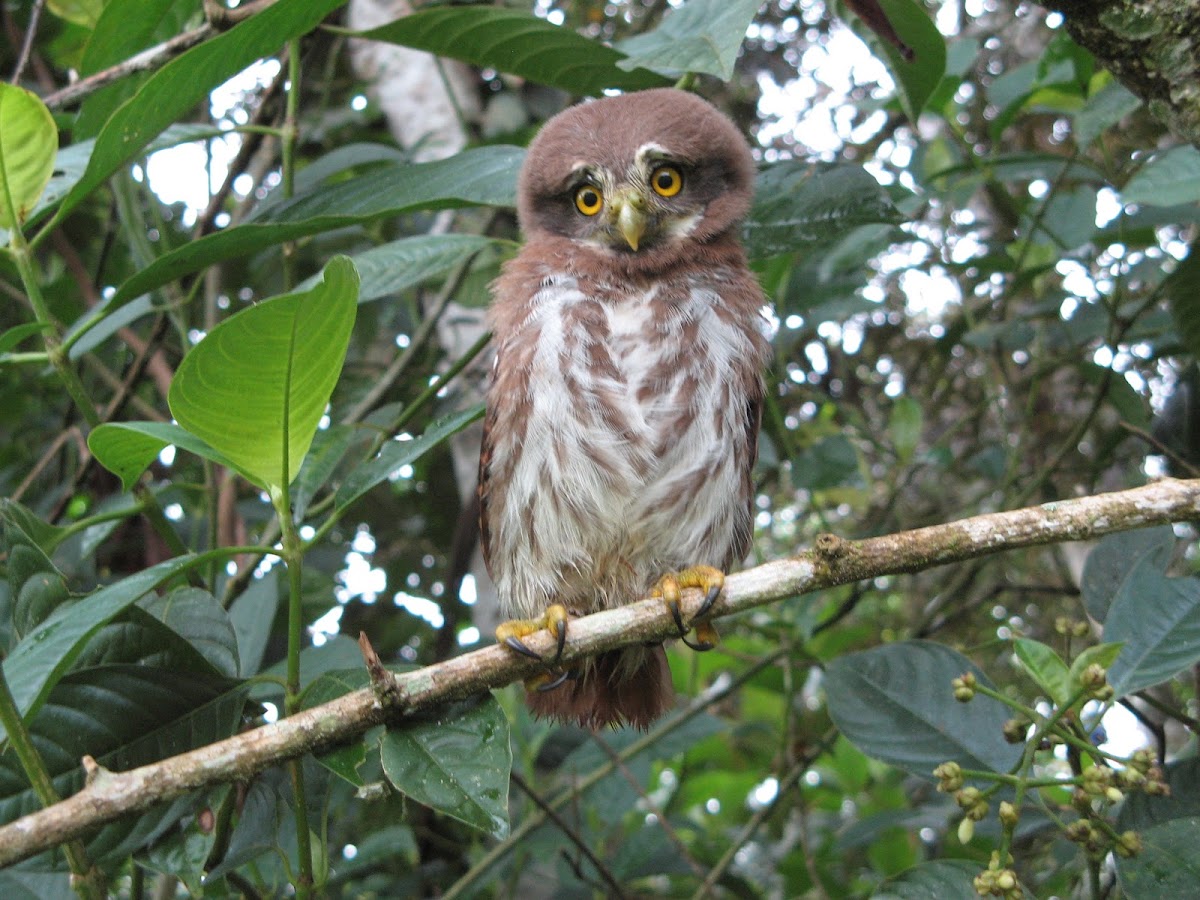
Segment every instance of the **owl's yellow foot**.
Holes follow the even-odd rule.
[[[703,619],[723,589],[725,575],[719,570],[711,566],[699,565],[662,576],[650,592],[650,596],[661,598],[670,610],[681,640],[688,646],[697,651],[705,651],[713,649],[719,641],[718,632],[712,623]],[[692,621],[695,631],[696,641],[689,640],[686,636],[689,630],[683,623],[680,605],[682,588],[698,588],[705,593],[704,599]]]
[[[559,662],[565,645],[569,615],[567,610],[561,603],[548,606],[543,615],[537,618],[508,620],[497,626],[495,634],[498,642],[505,644],[515,651],[553,666]],[[521,639],[544,629],[551,631],[557,638],[557,649],[553,657],[547,660],[527,646]]]

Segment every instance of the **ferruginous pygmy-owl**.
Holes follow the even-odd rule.
[[[670,606],[681,636],[687,632],[679,613],[679,588],[698,587],[711,604],[722,588],[725,570],[747,554],[752,536],[752,483],[768,344],[762,292],[748,267],[736,232],[751,203],[755,167],[746,141],[732,123],[702,99],[677,89],[657,89],[578,104],[551,119],[531,144],[518,181],[518,215],[527,242],[494,283],[491,315],[496,351],[480,464],[481,535],[484,554],[507,620],[497,629],[497,639],[532,655],[520,638],[546,627],[565,639],[568,618],[659,595]],[[625,723],[644,728],[673,704],[672,678],[661,644],[609,651],[553,678],[553,671],[526,683],[533,712],[591,727]],[[699,615],[694,648],[709,649],[716,640],[716,630]]]

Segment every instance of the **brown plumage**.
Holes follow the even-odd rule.
[[[663,576],[698,564],[725,571],[747,553],[752,535],[752,479],[768,345],[761,290],[748,268],[735,230],[751,203],[754,169],[747,142],[730,122],[703,100],[675,89],[661,89],[580,104],[551,119],[531,145],[520,176],[518,212],[527,243],[493,286],[491,317],[497,353],[488,401],[480,468],[481,533],[485,559],[498,589],[503,615],[522,620],[500,634],[520,636],[542,626],[547,606],[559,603],[576,616],[644,598]],[[562,686],[528,695],[534,712],[592,727],[626,723],[643,728],[674,703],[670,674],[662,646],[625,648],[589,660]]]

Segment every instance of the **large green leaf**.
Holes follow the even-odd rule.
[[[1015,655],[1025,669],[1053,703],[1060,707],[1065,707],[1078,689],[1078,684],[1072,682],[1070,669],[1057,652],[1044,643],[1026,638],[1019,638],[1013,641]]]
[[[102,765],[116,771],[127,770],[228,737],[239,726],[245,691],[244,687],[226,679],[192,673],[182,680],[174,670],[139,666],[107,666],[74,671],[62,679],[28,727],[60,795],[66,796],[81,788],[84,774],[78,760],[87,753]],[[107,826],[89,839],[89,855],[99,860],[120,860],[173,824],[192,802],[186,796],[147,813]],[[12,753],[0,757],[0,821],[8,821],[41,807]]]
[[[1142,558],[1124,581],[1109,610],[1104,629],[1104,641],[1125,644],[1109,671],[1109,681],[1118,697],[1164,682],[1200,659],[1200,578],[1168,578],[1153,558]]]
[[[1200,359],[1200,240],[1195,240],[1190,247],[1187,256],[1170,276],[1165,285],[1171,314],[1187,349],[1195,358]]]
[[[1173,819],[1200,817],[1200,757],[1192,757],[1165,765],[1163,769],[1164,779],[1171,790],[1168,796],[1151,796],[1141,792],[1131,793],[1122,805],[1117,820],[1118,830],[1133,829],[1142,830]]]
[[[167,398],[176,421],[224,455],[261,486],[283,490],[296,475],[312,441],[343,364],[355,315],[358,279],[350,260],[339,256],[326,265],[324,281],[310,290],[277,297],[240,312],[212,330],[180,363]]]
[[[238,468],[234,462],[185,429],[172,423],[150,422],[128,422],[124,423],[103,423],[88,435],[88,447],[98,461],[121,479],[124,491],[130,490],[144,471],[165,448],[172,445],[231,468]]]
[[[1191,145],[1180,145],[1157,155],[1143,166],[1126,184],[1121,191],[1122,199],[1127,203],[1169,206],[1200,200],[1200,150]]]
[[[36,95],[19,87],[0,82],[0,228],[13,229],[24,223],[45,189],[52,173],[57,145],[57,129],[49,111]]]
[[[973,885],[973,879],[980,869],[980,865],[964,860],[944,859],[926,862],[909,869],[884,883],[871,896],[873,900],[928,900],[933,897],[939,900],[978,900],[979,896]]]
[[[1087,99],[1087,103],[1073,115],[1073,128],[1076,144],[1082,149],[1086,148],[1103,132],[1142,105],[1142,100],[1133,94],[1118,81],[1114,79]]]
[[[138,156],[151,140],[171,124],[185,118],[214,88],[257,60],[275,53],[289,40],[313,29],[346,0],[280,0],[246,19],[226,32],[189,50],[167,64],[148,79],[135,95],[112,114],[98,136],[85,173],[64,199],[57,215],[63,216],[120,167]]]
[[[3,522],[3,542],[0,546],[0,555],[4,557],[8,584],[11,595],[11,626],[13,635],[18,638],[30,632],[54,611],[71,599],[65,578],[20,520],[17,514],[26,510],[4,499],[0,508],[0,518]]]
[[[1101,623],[1106,620],[1113,601],[1143,559],[1150,560],[1156,570],[1165,571],[1170,560],[1175,546],[1175,536],[1171,526],[1158,526],[1107,535],[1090,551],[1084,566],[1081,581],[1081,591],[1087,613]]]
[[[478,403],[466,409],[444,417],[432,423],[420,437],[410,440],[397,440],[386,443],[375,458],[357,467],[338,490],[336,497],[338,510],[342,509],[354,502],[371,488],[388,478],[401,467],[414,462],[435,446],[481,417],[484,412],[484,403]]]
[[[256,876],[269,882],[274,872],[277,878],[286,877],[279,870],[280,860],[286,861],[292,872],[296,871],[297,855],[295,795],[288,770],[282,767],[268,770],[255,778],[247,790],[244,801],[240,803],[238,820],[227,850],[221,861],[207,873],[206,883],[214,883],[225,874],[272,851],[277,857],[262,860],[257,867]],[[325,820],[328,788],[326,773],[309,758],[303,761],[307,822],[312,826]],[[318,835],[314,835],[314,856],[324,851],[324,846]],[[320,860],[315,860],[315,871],[321,871]],[[279,890],[268,892],[272,897],[285,892]]]
[[[1158,900],[1162,898],[1181,898],[1193,896],[1200,881],[1200,855],[1195,851],[1200,844],[1200,816],[1173,820],[1150,828],[1140,833],[1143,849],[1138,855],[1127,859],[1117,858],[1117,873],[1124,895],[1133,900]]]
[[[439,713],[436,719],[412,722],[387,730],[381,738],[380,749],[384,772],[391,783],[399,790],[416,801],[501,839],[508,834],[508,788],[512,759],[507,718],[496,700],[489,695],[481,702],[470,705],[456,705]]]
[[[756,186],[756,200],[743,231],[747,250],[752,258],[762,258],[798,249],[805,244],[833,241],[859,226],[878,223],[895,224],[903,219],[880,184],[860,166],[844,165],[820,169],[798,161],[788,161],[765,168],[759,175]]]
[[[222,260],[245,256],[290,239],[360,224],[418,209],[436,209],[474,205],[512,206],[515,202],[516,178],[524,153],[520,148],[500,145],[470,149],[447,159],[428,163],[384,167],[330,186],[324,186],[272,207],[269,213],[244,224],[190,242],[161,257],[122,284],[105,309],[115,308],[168,282]]]
[[[900,50],[857,19],[853,20],[856,32],[871,46],[873,53],[887,65],[899,89],[901,105],[910,121],[915,122],[946,72],[946,47],[944,38],[930,18],[923,5],[913,0],[879,0],[879,4],[897,34],[913,52],[911,59],[905,59]]]
[[[500,246],[501,242],[480,235],[460,234],[420,235],[403,238],[351,256],[352,261],[360,277],[359,303],[364,303],[401,292],[445,273],[487,247]],[[301,290],[313,284],[318,276],[314,276],[300,285]]]
[[[635,65],[624,65],[623,54],[572,31],[520,10],[473,7],[448,7],[424,9],[380,27],[356,33],[363,38],[394,43],[463,61],[481,68],[490,68],[577,94],[597,96],[607,89],[629,91],[668,84],[667,80]]]
[[[864,753],[921,777],[931,778],[933,769],[942,762],[954,761],[969,769],[1007,772],[1019,757],[1019,749],[1005,742],[1001,731],[1010,714],[1003,704],[978,694],[970,703],[955,702],[950,681],[970,670],[981,683],[988,684],[985,676],[966,657],[943,645],[920,641],[907,641],[840,656],[828,666],[825,684],[829,713],[844,735]]]
[[[748,28],[761,5],[760,0],[689,0],[678,8],[668,9],[658,27],[647,33],[628,38],[616,46],[628,58],[617,63],[621,68],[631,70],[642,67],[675,79],[686,73],[709,74],[728,82],[732,77],[739,50]]]
[[[19,642],[3,663],[4,674],[19,712],[26,717],[38,709],[52,688],[71,667],[91,636],[115,616],[148,592],[176,575],[192,564],[194,557],[185,556],[163,562],[97,591],[74,604],[60,607]],[[0,728],[0,740],[5,736]]]
[[[199,11],[200,3],[195,0],[106,0],[83,54],[80,69],[81,76],[88,76],[121,62],[153,44],[175,37],[185,29],[188,20]],[[135,74],[115,81],[90,94],[84,99],[78,116],[72,127],[72,134],[76,139],[94,136],[117,107],[131,97],[149,74]]]

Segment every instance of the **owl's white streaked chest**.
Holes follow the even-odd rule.
[[[551,597],[605,606],[624,601],[670,568],[699,563],[724,565],[748,526],[736,500],[749,460],[734,448],[745,429],[745,402],[730,402],[732,386],[758,367],[759,348],[752,334],[715,312],[722,299],[711,284],[687,283],[637,292],[608,290],[587,294],[574,279],[564,276],[546,280],[530,306],[530,313],[515,334],[502,336],[500,366],[518,356],[529,361],[521,379],[525,394],[519,434],[494,447],[494,466],[507,470],[508,486],[491,519],[492,567],[503,598],[532,614]]]

